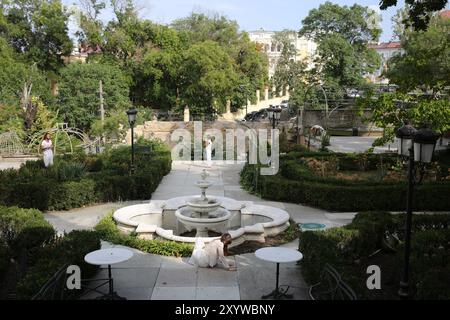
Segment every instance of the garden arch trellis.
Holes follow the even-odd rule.
[[[21,140],[15,131],[9,131],[4,133],[0,134],[0,156],[8,156],[6,157],[22,155],[26,154],[25,149],[26,149],[22,143]]]
[[[69,154],[74,152],[74,139],[77,139],[81,141],[81,147],[87,147],[91,146],[93,142],[89,138],[84,132],[76,128],[68,127],[67,123],[59,123],[56,128],[49,129],[40,131],[36,133],[31,136],[30,141],[28,145],[28,150],[30,153],[39,154],[41,150],[40,147],[44,134],[48,132],[52,135],[53,146],[54,154],[56,155],[58,147],[59,138],[62,136],[66,138],[68,142],[70,150]]]

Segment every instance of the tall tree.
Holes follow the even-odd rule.
[[[59,114],[63,120],[67,122],[71,126],[87,131],[89,131],[93,122],[100,117],[99,80],[103,81],[104,107],[107,115],[116,110],[124,110],[130,106],[129,95],[129,79],[117,66],[94,63],[83,64],[79,63],[74,63],[69,65],[62,71],[59,92]]]
[[[238,109],[245,105],[247,98],[253,98],[255,90],[262,88],[268,81],[267,67],[268,63],[267,56],[253,43],[250,40],[247,33],[239,31],[239,26],[236,21],[230,20],[225,17],[218,14],[208,15],[201,13],[194,13],[185,18],[176,20],[172,23],[172,27],[179,32],[181,38],[186,39],[188,45],[200,43],[206,41],[212,41],[216,43],[230,56],[233,61],[234,70],[238,75],[238,81],[230,97],[233,109]]]
[[[352,6],[341,6],[327,2],[316,9],[311,10],[309,14],[303,21],[303,26],[299,34],[315,41],[318,45],[314,69],[312,70],[313,76],[319,82],[326,85],[337,85],[345,88],[359,86],[363,81],[363,75],[374,71],[380,64],[380,58],[373,49],[368,49],[367,43],[377,41],[381,33],[377,20],[375,12],[367,7],[361,6],[356,4]]]
[[[450,85],[450,19],[437,16],[434,17],[426,31],[409,31],[403,41],[404,54],[393,57],[389,62],[389,68],[386,75],[392,82],[399,85],[401,90],[406,91],[417,89],[421,89],[424,91],[431,91],[435,93]]]
[[[18,0],[14,1],[2,0],[1,5],[2,9],[0,23],[0,35],[7,39],[10,44],[15,50],[19,54],[23,55],[26,60],[36,63],[40,69],[50,73],[57,73],[64,65],[63,57],[67,56],[71,53],[72,47],[72,42],[68,35],[68,21],[69,15],[59,0]]]
[[[184,102],[188,104],[194,114],[201,115],[213,115],[217,112],[223,112],[227,101],[230,98],[237,83],[237,75],[233,67],[233,62],[229,56],[216,42],[210,41],[205,41],[191,46],[183,55],[183,64],[180,71],[181,83],[181,96]]]
[[[103,22],[99,18],[100,13],[106,8],[106,2],[101,0],[81,0],[80,2],[84,12],[80,12],[80,17],[79,24],[80,30],[76,34],[79,42],[85,46],[95,48],[103,45]]]
[[[327,1],[326,3],[319,6],[319,8],[311,10],[308,15],[302,22],[302,27],[299,34],[318,42],[330,35],[340,34],[345,40],[351,44],[364,44],[371,41],[376,41],[381,34],[381,30],[378,25],[373,23],[376,12],[369,8],[355,4],[352,6],[340,6]]]

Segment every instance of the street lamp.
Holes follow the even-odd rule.
[[[269,121],[272,125],[273,130],[279,122],[281,115],[281,110],[280,108],[276,108],[272,106],[271,106],[267,109]]]
[[[403,299],[411,298],[413,295],[410,284],[410,261],[411,239],[412,217],[412,204],[414,185],[421,182],[424,173],[423,169],[425,165],[431,162],[438,136],[430,129],[426,127],[418,131],[406,120],[404,126],[397,130],[398,146],[398,154],[408,159],[408,182],[407,203],[406,214],[405,237],[404,268],[402,278],[400,283],[399,296]],[[416,161],[421,169],[421,177],[419,181],[416,181],[414,173]]]
[[[135,170],[134,165],[134,126],[136,122],[136,119],[138,111],[134,108],[127,110],[126,113],[128,117],[128,121],[130,125],[131,129],[131,144],[132,148],[131,159],[131,173],[133,174]]]

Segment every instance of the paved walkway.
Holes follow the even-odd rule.
[[[113,275],[115,288],[118,294],[129,299],[200,300],[251,300],[260,299],[262,295],[271,292],[275,286],[275,264],[258,260],[253,253],[230,257],[236,264],[238,271],[232,272],[216,268],[212,269],[197,268],[188,264],[186,258],[163,257],[144,253],[133,249],[134,257],[127,262],[114,266]],[[213,186],[207,190],[207,194],[212,195],[229,197],[239,200],[253,201],[258,204],[264,204],[284,209],[290,213],[292,219],[298,223],[316,222],[325,224],[328,228],[345,224],[351,221],[353,214],[334,214],[321,210],[294,204],[266,201],[248,193],[239,185],[239,173],[244,164],[214,164],[213,168],[209,169],[210,175],[208,179],[214,182]],[[164,200],[174,197],[199,194],[200,190],[194,186],[194,182],[200,179],[200,173],[206,167],[201,163],[173,164],[173,170],[164,178],[152,197],[155,200]],[[105,215],[113,210],[137,202],[129,202],[102,205],[74,210],[69,212],[53,212],[44,214],[59,232],[77,229],[90,229]],[[294,294],[294,299],[309,299],[301,273],[301,265],[291,263],[280,266],[280,285],[291,285],[290,293]],[[103,266],[97,276],[103,279],[106,275],[106,266]],[[284,246],[298,249],[298,240]],[[103,243],[103,248],[115,246],[108,243]]]

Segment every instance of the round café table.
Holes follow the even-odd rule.
[[[105,249],[94,251],[86,255],[84,259],[88,264],[100,266],[103,265],[108,265],[108,272],[109,292],[106,297],[110,299],[124,299],[120,297],[114,291],[112,273],[111,269],[111,265],[117,264],[128,260],[132,258],[133,252],[129,250],[120,248],[108,248],[110,249]]]
[[[276,286],[274,291],[266,295],[262,295],[262,299],[267,299],[272,297],[275,299],[280,299],[285,298],[292,299],[292,295],[287,294],[289,287],[283,293],[279,287],[279,267],[280,263],[288,263],[297,262],[303,259],[303,255],[298,251],[293,249],[277,247],[270,247],[266,248],[258,249],[255,253],[256,257],[262,260],[271,262],[276,263]]]

